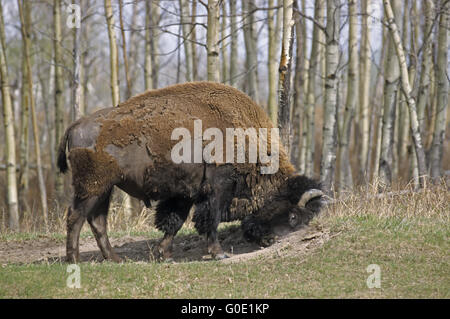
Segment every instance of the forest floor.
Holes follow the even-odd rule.
[[[125,259],[124,263],[118,264],[103,261],[94,239],[86,228],[81,236],[81,289],[67,288],[67,264],[63,262],[65,237],[64,233],[38,234],[5,234],[0,237],[0,298],[246,298],[450,298],[450,193],[446,187],[427,189],[419,193],[404,193],[383,197],[365,197],[364,193],[353,194],[329,207],[306,228],[286,236],[270,247],[264,249],[244,241],[238,224],[226,224],[220,228],[220,239],[225,250],[231,257],[222,261],[214,261],[206,253],[205,240],[189,227],[183,228],[175,239],[173,262],[154,262],[149,252],[162,236],[158,231],[136,232],[111,232],[111,241],[116,252]],[[367,268],[374,264],[380,267],[380,288],[369,288],[367,282],[372,274]]]

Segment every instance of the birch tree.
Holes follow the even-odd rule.
[[[292,50],[294,25],[293,10],[293,0],[283,0],[283,21],[282,36],[281,55],[279,67],[279,74],[278,119],[278,127],[280,130],[280,139],[282,144],[284,145],[289,159],[290,157],[291,135],[291,120],[290,116],[291,112],[290,97],[290,84],[291,79],[290,74],[292,61]]]
[[[308,115],[307,117],[308,106],[307,101],[308,97],[309,75],[309,69],[310,61],[307,56],[308,51],[307,44],[307,33],[306,22],[304,16],[301,20],[303,44],[302,49],[302,56],[300,74],[301,89],[303,93],[302,105],[301,128],[300,147],[298,161],[297,165],[299,170],[299,174],[306,174],[306,153],[307,147],[308,125]],[[302,9],[301,7],[302,12],[306,12],[306,0],[302,0]]]
[[[228,54],[227,49],[227,45],[225,40],[227,27],[227,11],[226,4],[223,2],[221,6],[222,11],[221,30],[222,41],[221,42],[222,67],[221,75],[222,77],[222,83],[226,83],[229,81]]]
[[[196,40],[196,26],[197,4],[197,0],[192,0],[191,11],[191,18],[192,30],[190,36],[191,41],[192,63],[193,74],[192,77],[193,81],[197,81],[198,79],[198,63],[197,59]],[[232,0],[230,3],[230,7],[231,6],[231,2],[236,0]]]
[[[55,140],[57,145],[58,145],[63,135],[64,125],[64,98],[63,93],[64,89],[62,48],[61,44],[62,42],[61,19],[61,0],[53,0],[53,42],[55,71],[54,74],[54,80],[55,116],[54,114],[55,122]],[[57,174],[55,180],[55,190],[60,199],[63,193],[64,179],[62,174]],[[25,10],[26,6],[24,6]]]
[[[339,162],[340,166],[339,183],[341,188],[352,188],[353,186],[352,173],[350,165],[349,144],[350,140],[351,126],[357,101],[358,67],[358,53],[357,30],[358,21],[357,12],[357,4],[356,0],[349,0],[348,3],[349,27],[349,41],[348,50],[349,60],[347,84],[347,95],[343,122],[341,128],[339,144]]]
[[[308,85],[307,92],[306,109],[307,127],[306,125],[307,134],[306,138],[305,173],[306,176],[312,177],[314,173],[315,138],[315,115],[316,93],[316,87],[317,75],[319,68],[319,42],[321,37],[320,35],[323,31],[323,27],[320,26],[320,19],[324,14],[324,0],[315,0],[314,15],[314,22],[312,44],[309,62],[308,77]]]
[[[238,43],[237,24],[236,22],[237,12],[236,8],[237,0],[230,0],[229,3],[230,9],[229,7],[230,13],[230,30],[231,34],[230,53],[230,77],[229,82],[230,80],[230,85],[236,87],[237,85],[237,70],[238,54],[237,47]]]
[[[35,104],[33,93],[33,82],[31,65],[30,60],[31,42],[30,44],[29,39],[26,35],[25,22],[23,9],[22,5],[21,0],[17,0],[18,5],[21,25],[21,31],[23,42],[23,50],[26,57],[26,63],[28,87],[28,95],[30,100],[30,104],[32,121],[34,140],[36,163],[36,169],[38,177],[38,182],[40,194],[40,199],[41,203],[44,222],[46,231],[48,228],[48,216],[47,199],[45,183],[42,168],[40,147],[39,134]]]
[[[305,57],[304,52],[304,48],[306,44],[306,37],[303,37],[303,31],[305,27],[299,13],[298,1],[294,0],[295,35],[296,42],[295,51],[296,49],[295,60],[295,67],[293,85],[294,86],[292,98],[293,98],[292,122],[293,130],[293,135],[291,155],[291,162],[299,169],[300,142],[304,128],[301,122],[304,117],[303,114],[303,96],[302,87],[305,79],[304,64]]]
[[[160,36],[159,31],[157,28],[161,17],[159,3],[156,1],[151,1],[151,60],[152,86],[155,89],[159,87],[159,66],[160,68],[159,61],[159,40]]]
[[[151,1],[145,1],[145,46],[144,69],[144,82],[145,90],[152,89],[154,87],[152,81],[153,80],[152,75],[152,61],[151,30],[152,25],[151,6]]]
[[[436,114],[436,119],[431,150],[431,177],[436,182],[441,175],[442,164],[443,148],[445,137],[445,128],[447,120],[448,97],[449,83],[447,71],[448,61],[448,36],[450,3],[448,1],[443,3],[439,22],[438,41],[438,51],[436,69],[437,97]]]
[[[22,49],[22,55],[21,68],[22,72],[21,83],[21,122],[20,145],[19,147],[20,151],[20,168],[21,166],[20,175],[19,187],[20,205],[26,210],[28,210],[27,203],[25,199],[25,194],[29,188],[29,135],[30,110],[28,92],[28,77],[27,73],[25,52]],[[29,28],[30,28],[30,15],[25,15],[25,28],[27,37],[31,36]],[[31,5],[30,1],[25,1],[23,5],[25,13],[29,13],[31,10],[27,7]],[[30,60],[33,58],[29,56]]]
[[[218,31],[220,14],[220,0],[208,0],[208,9],[207,32],[207,75],[208,81],[220,82],[219,61]]]
[[[111,0],[104,0],[105,17],[107,24],[108,34],[110,49],[110,85],[112,97],[112,102],[113,106],[117,106],[120,101],[119,83],[118,74],[118,51],[117,47],[116,36],[114,26],[114,19],[112,7]]]
[[[434,1],[430,0],[425,0],[423,3],[423,9],[425,20],[423,36],[424,38],[420,78],[418,90],[417,107],[418,119],[422,137],[424,137],[425,122],[424,120],[425,108],[430,94],[434,94],[430,90],[431,76],[432,70],[431,71],[432,64],[432,38],[433,22],[434,18],[433,14],[435,10]]]
[[[274,8],[277,3],[275,0],[269,0],[268,4],[269,8],[268,13],[267,11],[268,17],[268,54],[268,84],[269,88],[268,97],[268,107],[269,115],[273,123],[277,123],[277,78],[277,65],[278,59],[277,55],[279,47],[278,45],[279,41],[279,32],[281,21],[282,13],[282,9],[269,9]]]
[[[371,67],[372,63],[371,58],[370,37],[371,23],[371,19],[369,16],[371,9],[371,0],[361,0],[362,10],[362,34],[361,57],[361,75],[359,85],[359,114],[358,125],[360,128],[360,133],[358,139],[360,140],[359,163],[360,170],[359,174],[361,179],[366,179],[367,172],[366,170],[368,166],[367,163],[368,159],[370,126],[369,106],[370,90],[370,83]]]
[[[254,19],[255,5],[254,0],[242,0],[242,13],[244,17],[243,19],[244,23],[243,28],[244,38],[246,53],[246,63],[247,93],[254,101],[259,101],[258,78],[257,74],[258,64],[257,49],[256,44],[255,29],[254,31],[255,24]]]
[[[123,0],[119,0],[119,16],[120,28],[122,40],[122,45],[123,61],[125,73],[126,83],[126,99],[128,99],[132,96],[131,87],[131,81],[129,68],[127,52],[127,44],[125,31],[123,19]]]
[[[424,186],[424,179],[426,175],[426,166],[425,153],[423,148],[418,119],[415,100],[412,96],[412,89],[409,80],[406,59],[401,40],[395,20],[395,15],[389,0],[384,0],[383,3],[392,39],[392,43],[398,58],[398,65],[400,66],[402,91],[405,96],[408,105],[410,118],[411,132],[415,148],[419,173],[420,185]]]
[[[192,47],[188,40],[190,32],[189,27],[189,4],[187,0],[179,0],[180,6],[180,20],[182,27],[183,39],[183,43],[185,58],[185,78],[188,82],[192,81],[192,76],[193,72],[192,65]]]
[[[77,119],[84,113],[82,109],[82,96],[81,92],[82,90],[82,86],[80,82],[81,74],[81,63],[80,59],[81,43],[81,24],[79,29],[77,26],[72,28],[73,40],[73,59],[74,63],[72,81],[72,119],[73,121]],[[77,0],[73,0],[72,3],[77,4]]]
[[[393,41],[392,37],[389,37],[385,70],[385,86],[384,91],[383,122],[381,148],[379,167],[380,179],[383,184],[387,186],[391,186],[392,178],[393,152],[393,139],[396,107],[398,90],[400,78],[399,63],[395,51],[395,44]],[[393,0],[396,19],[398,17],[399,7],[399,0]],[[386,21],[391,21],[385,9]],[[383,1],[384,5],[387,2]]]
[[[9,228],[14,231],[19,231],[18,195],[16,171],[16,155],[15,136],[13,110],[9,86],[10,88],[9,76],[6,57],[6,48],[4,38],[5,31],[4,26],[2,1],[0,1],[0,31],[2,40],[0,44],[0,81],[3,110],[3,120],[5,135],[6,174],[7,188],[7,205],[9,220]]]
[[[337,117],[337,103],[339,51],[340,9],[340,1],[336,0],[327,0],[327,14],[326,37],[326,74],[325,97],[324,115],[323,138],[320,180],[326,192],[330,192],[333,185],[336,156],[336,145],[337,141],[336,137],[337,125],[336,121]]]

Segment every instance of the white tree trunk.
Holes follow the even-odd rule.
[[[285,148],[289,159],[290,157],[290,148],[292,140],[291,131],[291,112],[290,93],[291,79],[290,72],[292,61],[292,49],[294,24],[293,11],[293,0],[283,0],[283,25],[282,38],[281,55],[279,67],[279,74],[278,117],[278,126],[280,130],[280,139]]]
[[[388,22],[390,31],[395,49],[397,55],[401,73],[401,81],[403,94],[405,95],[409,109],[411,130],[413,140],[416,152],[418,168],[419,172],[420,184],[422,187],[424,184],[423,179],[426,175],[426,166],[425,155],[422,143],[415,101],[412,95],[412,89],[409,80],[406,58],[396,23],[394,13],[389,0],[383,0],[386,15]]]
[[[117,106],[120,102],[119,84],[118,73],[118,52],[115,32],[113,11],[112,9],[111,0],[104,0],[104,4],[105,14],[107,24],[109,41],[110,47],[110,85],[112,97],[112,102],[113,106]]]
[[[5,133],[6,178],[7,182],[7,205],[9,217],[9,228],[14,231],[19,231],[18,199],[16,169],[16,153],[15,140],[14,119],[10,91],[9,75],[8,73],[4,40],[2,35],[2,40],[0,46],[0,80],[3,110],[3,121]],[[3,10],[1,0],[0,2],[0,31],[4,36],[4,31]]]
[[[339,45],[340,15],[340,1],[334,0],[327,0],[327,15],[326,38],[326,74],[325,97],[323,136],[321,167],[321,173],[320,180],[325,191],[331,193],[334,180],[334,175],[336,158],[337,128],[337,106],[338,84]]]
[[[436,70],[437,93],[436,119],[431,150],[431,176],[433,181],[437,181],[441,175],[442,164],[443,148],[445,137],[445,128],[447,121],[448,95],[449,86],[447,70],[448,62],[448,41],[449,15],[450,5],[447,1],[442,9],[439,23],[438,44],[437,71]]]
[[[207,75],[208,81],[220,82],[219,61],[218,31],[220,15],[220,0],[208,0],[208,11],[207,34]]]
[[[238,64],[238,50],[237,52],[238,39],[236,17],[237,12],[236,9],[237,0],[229,0],[230,12],[230,29],[231,35],[230,64],[229,62],[230,68],[230,77],[229,81],[230,85],[235,87],[237,86]]]
[[[368,15],[371,11],[371,0],[362,0],[362,9],[363,13],[362,18],[362,34],[361,57],[361,79],[359,85],[359,117],[360,137],[359,135],[360,143],[359,161],[360,173],[359,171],[360,179],[365,180],[367,179],[367,166],[369,148],[370,122],[370,109],[369,109],[371,70],[372,61],[371,60],[370,34],[371,26],[371,19]]]
[[[183,43],[185,58],[185,78],[187,82],[192,81],[192,76],[193,72],[192,65],[192,47],[189,41],[188,42],[190,30],[189,21],[189,17],[190,13],[188,0],[179,0],[180,4],[180,11],[183,36],[184,40]]]
[[[342,189],[349,189],[353,188],[352,172],[351,170],[350,163],[349,144],[350,140],[351,126],[357,101],[358,67],[358,53],[357,30],[358,25],[357,8],[357,4],[356,0],[349,0],[348,4],[349,24],[349,45],[348,50],[349,58],[348,77],[347,96],[342,129],[340,136],[339,147],[340,147],[339,154],[340,157],[339,162],[340,166],[339,173],[339,184]]]

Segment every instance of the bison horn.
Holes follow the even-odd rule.
[[[305,207],[305,206],[310,200],[314,198],[323,196],[324,194],[321,190],[317,189],[313,189],[306,191],[301,197],[298,203],[298,206],[301,207]]]

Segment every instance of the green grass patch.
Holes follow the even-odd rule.
[[[270,258],[260,258],[234,264],[228,264],[212,261],[181,263],[144,263],[128,262],[123,264],[101,263],[81,263],[81,289],[75,289],[66,287],[67,264],[49,264],[3,265],[0,269],[0,298],[159,298],[450,298],[449,239],[450,225],[442,219],[431,216],[422,217],[398,216],[377,216],[373,214],[335,215],[328,213],[313,222],[331,230],[334,237],[319,248],[296,257],[274,259]],[[379,264],[381,272],[381,288],[368,289],[366,282],[369,274],[366,269],[369,264]],[[160,237],[159,231],[142,235]],[[192,233],[193,229],[185,229],[186,234]],[[32,236],[26,239],[40,238]]]

